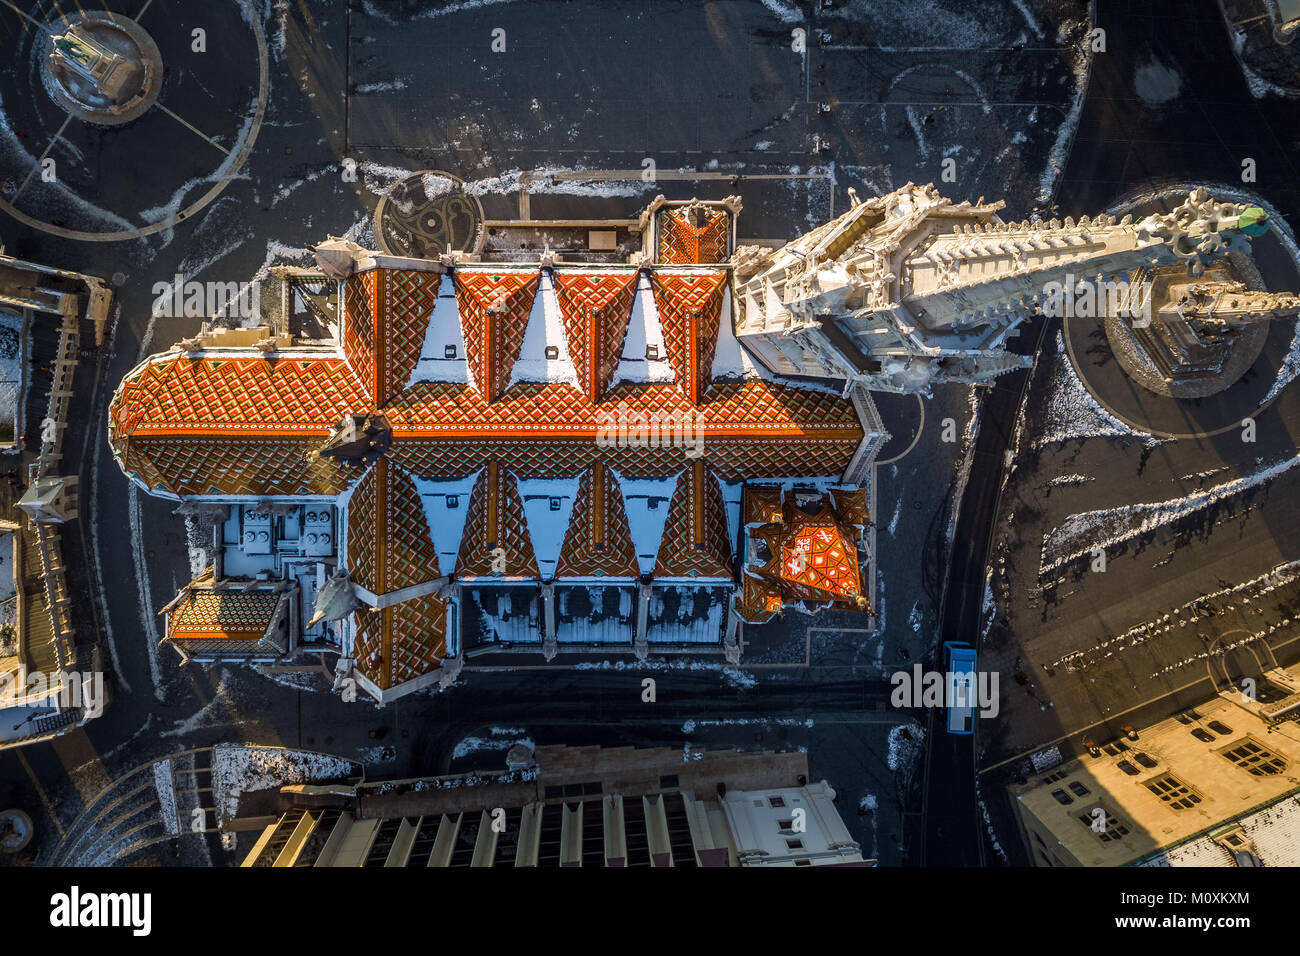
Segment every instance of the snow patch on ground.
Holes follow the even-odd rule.
[[[919,755],[926,734],[919,724],[912,722],[905,724],[901,724],[891,729],[888,736],[888,768],[895,773],[909,770]]]
[[[1040,448],[1077,439],[1116,437],[1138,437],[1148,444],[1159,443],[1154,437],[1134,430],[1103,408],[1084,386],[1068,357],[1062,333],[1058,332],[1055,341],[1052,375],[1048,391],[1044,427],[1045,435],[1036,440],[1035,447]]]
[[[1079,474],[1068,474],[1055,477],[1048,482],[1047,487],[1052,488],[1066,486],[1076,486],[1084,484],[1095,479],[1093,477]]]
[[[276,748],[249,747],[232,744],[214,747],[212,754],[212,775],[214,794],[219,821],[223,825],[237,816],[240,798],[244,793],[266,790],[289,784],[301,784],[344,779],[352,775],[354,763],[346,759],[320,754]]]
[[[794,23],[801,22],[803,18],[802,12],[794,5],[777,0],[761,0],[764,6],[783,23]]]
[[[153,763],[153,775],[155,788],[158,795],[161,820],[167,833],[173,836],[179,835],[180,826],[177,814],[176,797],[172,767],[172,762],[169,758]]]
[[[757,679],[751,674],[734,667],[727,667],[722,670],[722,675],[724,680],[729,686],[740,689],[748,689],[757,686]]]
[[[647,182],[640,180],[588,180],[555,178],[555,174],[575,172],[575,170],[548,167],[528,172],[527,183],[523,184],[524,170],[516,169],[495,177],[479,180],[466,184],[465,190],[468,195],[477,196],[488,194],[509,194],[518,192],[524,184],[529,193],[577,196],[592,198],[633,198],[642,197],[659,189],[659,185],[655,181]]]
[[[452,756],[454,760],[476,753],[487,751],[505,751],[517,744],[523,744],[531,750],[536,750],[534,742],[530,737],[519,737],[511,735],[500,737],[496,736],[490,737],[471,736],[463,739],[455,746]]]
[[[1160,502],[1140,503],[1070,515],[1059,527],[1044,535],[1040,574],[1045,574],[1098,548],[1106,550],[1254,487],[1284,473],[1300,462],[1300,455],[1279,461],[1250,475],[1175,499]]]

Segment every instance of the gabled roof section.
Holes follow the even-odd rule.
[[[519,383],[548,383],[567,384],[576,388],[579,384],[577,372],[571,356],[555,287],[554,273],[552,269],[542,269],[518,356],[510,370],[509,386]]]
[[[154,437],[131,439],[122,443],[121,460],[126,471],[135,475],[152,490],[181,497],[245,495],[257,496],[336,495],[344,491],[360,477],[360,472],[316,455],[322,440],[309,438],[227,438],[206,436],[199,442],[193,437]]]
[[[538,567],[524,514],[523,506],[513,475],[497,461],[491,461],[487,465],[473,492],[455,570],[457,577],[492,576],[538,578]]]
[[[639,273],[631,270],[596,274],[556,271],[556,292],[572,359],[582,391],[594,402],[599,402],[610,385],[619,362],[636,292]]]
[[[455,277],[460,315],[469,353],[470,366],[479,391],[489,403],[499,399],[507,384],[512,366],[518,357],[525,335],[540,276],[538,271],[499,271],[485,268],[456,270]]]
[[[408,384],[420,358],[428,329],[441,318],[436,315],[440,287],[445,277],[437,273],[392,270],[381,273],[381,308],[377,332],[375,401],[378,408],[392,401]]]
[[[728,536],[725,506],[717,481],[702,461],[697,461],[679,477],[674,495],[670,504],[654,573],[658,577],[692,577],[731,578],[733,571],[732,556],[733,548]]]
[[[436,670],[445,656],[448,618],[446,602],[434,596],[426,596],[376,610],[366,608],[356,612],[352,652],[357,670],[381,690],[386,690]]]
[[[438,533],[434,542],[440,568],[450,570],[456,566],[458,550],[461,542],[472,495],[478,476],[472,473],[456,478],[443,478],[439,480],[412,476],[412,480],[423,506],[426,523],[430,529],[436,528]]]
[[[179,645],[189,654],[267,653],[282,654],[287,651],[287,627],[282,626],[282,618],[288,606],[288,593],[270,589],[249,590],[191,587],[169,613],[166,639]]]
[[[665,206],[657,211],[659,240],[658,261],[667,264],[709,264],[725,262],[728,257],[728,251],[731,216],[725,207],[695,204],[682,206]]]
[[[757,615],[769,610],[770,589],[777,589],[784,605],[801,601],[869,612],[870,606],[862,590],[863,561],[857,547],[864,526],[853,519],[867,520],[865,492],[860,489],[838,489],[832,494],[797,490],[784,493],[781,511],[773,522],[750,527],[750,563],[745,576],[759,576],[767,583],[762,604],[752,599],[748,591],[744,598],[748,610]],[[771,514],[770,489],[746,486],[744,510],[748,516]]]
[[[378,596],[433,581],[440,576],[439,563],[419,493],[411,478],[398,466],[381,457],[367,472],[351,496],[347,510],[347,551],[349,570],[353,581]]]
[[[630,532],[623,496],[613,471],[599,462],[583,473],[577,494],[577,498],[560,553],[555,577],[591,577],[595,576],[636,577],[640,572]]]
[[[432,320],[442,274],[401,270],[375,269],[344,280],[345,329],[343,338],[344,354],[361,381],[366,392],[367,404],[350,410],[354,412],[379,408],[397,396],[409,381],[419,360],[426,333]]]
[[[517,486],[522,502],[529,535],[541,576],[545,580],[553,580],[561,548],[574,506],[579,484],[578,477],[550,478],[517,479]]]
[[[632,308],[618,361],[613,378],[613,383],[671,383],[675,377],[673,368],[669,362],[658,310],[654,285],[648,272],[642,272],[637,277]]]
[[[717,341],[723,296],[728,275],[725,270],[700,272],[658,272],[654,274],[655,297],[669,359],[676,373],[677,385],[692,403],[697,403],[707,390],[712,379],[712,368]]]
[[[453,279],[443,275],[439,285],[432,317],[426,329],[418,360],[407,387],[418,382],[442,382],[475,385],[468,362],[468,350],[460,317],[458,297]]]
[[[327,435],[343,416],[368,402],[363,387],[343,359],[293,356],[190,357],[169,352],[142,365],[123,381],[108,411],[114,440],[153,435],[234,435],[282,437]]]
[[[375,396],[377,390],[375,354],[376,339],[375,332],[379,307],[379,289],[382,270],[373,270],[350,277],[342,283],[342,296],[344,316],[342,343],[344,356],[364,388],[367,407],[377,407]],[[353,408],[348,413],[356,413],[366,409]]]

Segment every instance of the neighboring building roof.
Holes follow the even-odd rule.
[[[381,784],[289,786],[295,806],[264,830],[242,866],[537,867],[572,866],[869,866],[834,804],[835,792],[825,781],[808,782],[807,757],[803,753],[699,751],[683,764],[680,750],[542,746],[532,754],[512,747],[513,769],[497,775],[480,771],[440,777],[387,781]],[[802,826],[795,832],[795,811],[801,811]]]
[[[1300,865],[1300,797],[1292,795],[1260,811],[1239,819],[1228,831],[1208,834],[1175,847],[1143,861],[1141,865],[1157,867],[1262,865],[1295,867]]]
[[[1208,836],[1217,840],[1225,829],[1258,817],[1260,859],[1269,851],[1284,854],[1294,834],[1274,847],[1271,835],[1295,827],[1295,814],[1264,813],[1292,801],[1300,790],[1300,746],[1293,719],[1269,717],[1275,701],[1288,695],[1300,681],[1300,664],[1289,668],[1269,671],[1258,681],[1257,700],[1245,700],[1240,693],[1221,694],[1185,712],[1136,730],[1134,737],[1101,744],[1095,754],[1078,757],[1009,788],[1031,842],[1027,848],[1036,864],[1072,862],[1083,865],[1117,866],[1166,857],[1176,865],[1211,854],[1203,842]],[[1094,825],[1100,807],[1106,826]]]

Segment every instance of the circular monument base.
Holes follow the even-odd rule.
[[[40,68],[42,82],[50,96],[74,117],[93,124],[115,126],[130,122],[147,112],[158,99],[163,77],[163,58],[153,38],[135,22],[123,16],[101,11],[92,11],[67,17],[67,31],[73,31],[125,60],[107,79],[112,88],[109,93],[97,82],[53,58],[57,30],[47,38]]]
[[[380,250],[389,255],[431,259],[455,251],[478,252],[483,239],[484,212],[478,199],[467,193],[463,180],[445,172],[430,170],[415,173],[395,183],[381,198],[375,213],[375,237]]]

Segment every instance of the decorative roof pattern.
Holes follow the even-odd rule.
[[[365,475],[353,493],[348,506],[347,549],[349,570],[354,581],[378,596],[435,580],[440,576],[438,557],[428,528],[419,494],[410,478],[400,467],[382,458]]]
[[[533,301],[539,282],[540,272],[460,270],[456,275],[458,302],[474,379],[487,402],[497,401],[509,380],[509,372],[522,346]]]
[[[637,577],[639,573],[636,552],[632,541],[624,502],[615,477],[609,468],[598,462],[582,474],[573,511],[561,549],[556,570],[556,577],[602,576]]]
[[[629,479],[678,477],[653,568],[656,576],[731,579],[734,549],[719,481],[841,474],[853,459],[864,434],[853,404],[835,393],[756,379],[712,381],[712,364],[729,294],[727,269],[651,268],[645,302],[651,295],[675,380],[612,383],[621,359],[641,271],[555,267],[553,294],[578,383],[512,381],[540,285],[541,270],[472,265],[450,273],[372,269],[342,282],[342,339],[335,355],[172,353],[152,359],[124,380],[109,409],[110,438],[124,468],[157,492],[181,496],[337,496],[356,486],[347,502],[346,564],[356,584],[378,596],[435,580],[442,572],[415,478],[445,480],[481,472],[471,493],[454,572],[458,577],[538,578],[539,566],[516,479],[581,476],[559,548],[549,541],[558,577],[637,577],[640,570],[626,503],[613,470]],[[447,644],[448,608],[440,598],[428,595],[356,614],[352,654],[359,671],[384,690],[437,668]],[[341,420],[370,411],[382,413],[392,430],[385,455],[363,470],[317,454]],[[435,307],[458,319],[471,381],[411,381],[422,356]],[[672,261],[697,263],[724,259],[730,220],[716,209],[701,227],[669,217],[666,228],[687,238]],[[222,637],[234,647],[261,635]],[[829,572],[815,584],[835,587],[840,578]],[[751,585],[768,604],[772,587]],[[747,524],[773,516],[745,511]]]
[[[796,491],[784,493],[781,512],[777,521],[752,527],[750,534],[750,565],[746,570],[746,584],[755,577],[765,580],[767,587],[750,586],[741,596],[747,620],[757,620],[774,608],[770,607],[773,588],[780,595],[782,605],[802,601],[868,611],[868,600],[862,592],[862,560],[857,548],[861,525],[846,522],[846,516],[836,512],[837,499],[830,495]],[[771,490],[745,486],[742,509],[747,516],[771,513]],[[866,520],[865,494],[860,500],[850,491],[842,497],[847,510]]]
[[[367,397],[352,369],[340,358],[278,357],[271,360],[259,354],[255,357],[215,358],[162,357],[146,363],[124,380],[110,409],[111,423],[118,436],[176,435],[327,436],[343,416],[367,405]]]
[[[658,261],[667,264],[708,264],[724,262],[728,257],[728,243],[730,227],[730,215],[725,208],[698,206],[674,206],[662,208],[657,214],[659,231]],[[693,216],[699,223],[692,221]]]
[[[726,288],[727,271],[705,273],[683,273],[659,272],[655,274],[654,286],[656,301],[670,362],[676,373],[677,384],[691,403],[697,403],[708,389],[716,347],[723,296]]]
[[[539,570],[524,515],[523,505],[513,476],[496,461],[489,461],[477,483],[471,496],[455,572],[458,577],[486,576],[537,577]]]
[[[583,392],[592,402],[600,402],[611,381],[618,363],[634,302],[638,272],[629,271],[594,274],[560,272],[556,277],[556,293],[572,357]]]
[[[344,316],[342,345],[345,358],[366,390],[366,406],[349,409],[347,413],[358,413],[371,409],[376,403],[376,349],[375,328],[380,304],[378,298],[380,269],[350,278],[341,285]]]
[[[396,398],[407,385],[418,362],[427,330],[431,320],[442,277],[439,273],[377,270],[382,298],[382,307],[378,313],[380,324],[376,331],[376,386],[373,397],[377,407],[381,407]]]
[[[340,494],[361,476],[355,470],[316,455],[322,439],[302,438],[230,438],[205,436],[200,442],[193,437],[135,438],[122,442],[121,459],[126,470],[137,475],[150,489],[183,497],[221,495],[279,496],[316,495],[331,496]]]
[[[435,596],[426,596],[377,610],[360,610],[356,616],[357,625],[353,645],[354,664],[360,673],[383,691],[437,669],[446,653],[446,636],[448,616],[446,603]]]
[[[261,638],[271,623],[281,597],[279,592],[264,590],[246,591],[194,589],[170,616],[168,637],[173,638]]]
[[[681,475],[671,501],[654,573],[659,577],[697,577],[730,578],[733,573],[732,558],[733,547],[730,541],[724,502],[716,480],[701,460]]]
[[[750,623],[765,623],[782,611],[783,601],[780,588],[771,582],[752,574],[743,575],[741,594],[735,603],[735,608],[742,619]]]

